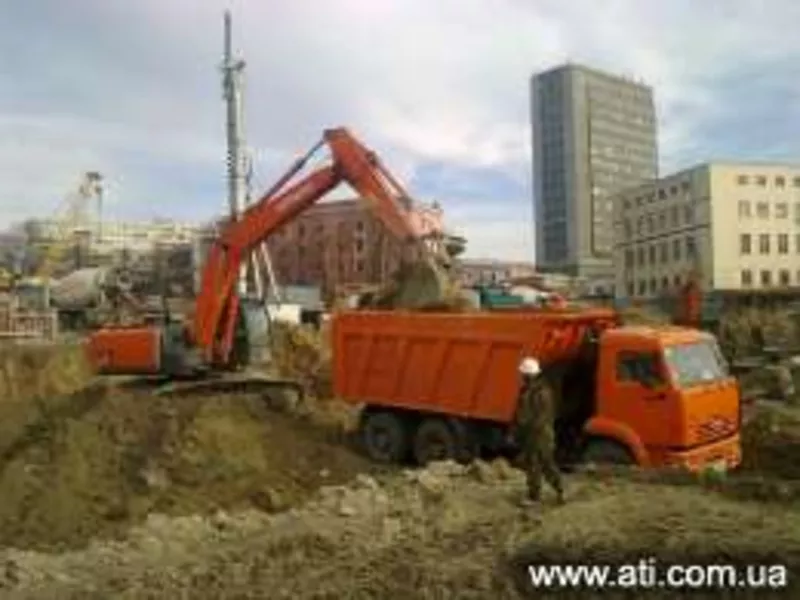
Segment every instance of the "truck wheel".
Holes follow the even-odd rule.
[[[360,425],[361,441],[368,457],[377,462],[384,463],[400,462],[406,457],[408,449],[408,442],[405,424],[400,416],[389,412],[382,411],[380,412],[367,412],[363,417]]]
[[[582,457],[584,463],[612,465],[631,465],[635,463],[634,458],[626,448],[617,442],[605,439],[591,439],[587,444],[583,452]]]
[[[413,448],[414,459],[421,467],[429,463],[435,461],[454,460],[459,458],[459,441],[454,430],[446,421],[436,418],[424,419],[417,429],[414,437]]]

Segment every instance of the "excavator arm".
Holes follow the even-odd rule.
[[[382,164],[374,153],[365,147],[345,128],[325,130],[323,140],[301,159],[266,193],[237,219],[226,224],[209,250],[202,278],[201,291],[197,300],[194,325],[191,335],[195,344],[204,352],[206,360],[213,364],[227,364],[233,344],[233,339],[239,307],[236,285],[241,263],[255,247],[284,225],[297,217],[341,183],[347,182],[371,208],[381,221],[394,236],[408,243],[417,244],[426,252],[421,234],[409,219],[408,207],[402,204],[409,201],[405,191]],[[303,167],[310,157],[324,142],[331,150],[332,164],[315,170],[298,182],[286,188],[287,184]],[[435,261],[431,261],[431,267],[435,268]]]

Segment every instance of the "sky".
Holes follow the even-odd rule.
[[[468,237],[467,256],[533,261],[532,178],[530,162],[529,81],[532,74],[570,60],[641,80],[654,87],[658,116],[661,171],[666,172],[710,159],[800,161],[800,2],[793,0],[419,0],[35,0],[0,0],[0,225],[52,213],[86,170],[101,171],[106,181],[106,218],[168,218],[202,222],[223,211],[226,206],[224,112],[220,72],[223,11],[232,10],[235,49],[246,61],[245,116],[248,146],[252,149],[255,191],[265,189],[329,127],[345,126],[376,152],[416,199],[443,205],[448,227]]]

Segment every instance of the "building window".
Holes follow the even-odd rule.
[[[796,187],[800,188],[800,177],[794,177],[793,182],[794,187]]]
[[[630,238],[632,235],[632,225],[630,219],[625,219],[624,222],[624,234],[626,238]]]
[[[356,222],[356,230],[360,232],[364,230],[364,223],[360,220]]]
[[[634,254],[633,250],[626,250],[625,253],[625,266],[628,268],[632,268],[634,264]]]
[[[670,187],[670,194],[674,196],[675,195],[677,195],[678,191],[678,187],[675,185],[674,185]]]
[[[303,224],[299,224],[297,228],[297,233],[298,237],[303,237],[305,233],[305,227]]]
[[[760,273],[760,277],[761,285],[764,286],[770,286],[771,284],[771,271],[767,270],[762,270]]]
[[[679,224],[679,210],[677,206],[673,206],[670,211],[670,219],[672,227],[677,227]]]
[[[654,215],[648,215],[647,220],[648,233],[653,233],[655,229],[655,220],[653,216]]]
[[[627,293],[629,297],[634,296],[635,291],[635,287],[633,283],[628,283],[627,286]]]
[[[637,251],[637,262],[640,267],[644,266],[645,262],[645,253],[644,248],[638,248]]]
[[[738,175],[737,180],[738,185],[743,186],[748,184],[748,179],[749,179],[747,175]]]
[[[779,272],[779,282],[781,286],[790,286],[790,271],[786,269],[781,269]]]
[[[686,256],[690,259],[696,257],[696,246],[695,239],[690,236],[686,236]]]
[[[800,255],[800,234],[795,234],[795,252]]]
[[[645,280],[640,280],[639,283],[639,295],[643,295],[646,294],[646,284]]]
[[[667,223],[666,213],[662,212],[663,213],[660,213],[658,218],[659,230],[663,231],[664,230],[666,229],[666,221]]]
[[[662,189],[661,188],[658,192],[658,198],[661,200],[663,200],[667,198],[667,194],[666,190]]]
[[[759,234],[759,250],[760,254],[770,254],[770,241],[769,234]]]
[[[758,202],[756,208],[756,213],[759,218],[769,218],[769,206],[767,202]]]
[[[740,234],[740,254],[745,255],[751,254],[751,234]]]
[[[794,206],[794,222],[796,225],[800,225],[800,203],[795,203]]]
[[[778,234],[778,254],[788,254],[789,250],[789,238],[788,234]]]
[[[738,207],[738,214],[740,218],[751,218],[751,203],[747,200],[739,200]]]
[[[655,293],[657,288],[657,282],[655,278],[652,278],[649,283],[650,283],[649,287],[651,293]]]
[[[631,204],[630,200],[626,199],[625,199],[623,203],[623,210],[630,210],[631,208]]]
[[[690,183],[687,181],[685,181],[681,183],[681,187],[682,191],[687,192],[690,190]]]
[[[775,205],[775,214],[776,218],[784,219],[788,217],[788,203],[779,203]]]
[[[679,288],[681,285],[681,279],[680,275],[675,275],[674,278],[674,284],[675,288]]]
[[[687,224],[691,224],[694,223],[695,214],[693,205],[688,205],[684,207],[684,219]]]
[[[679,261],[681,257],[681,242],[678,238],[673,241],[673,261]]]
[[[638,218],[637,225],[637,234],[641,235],[642,234],[644,233],[644,218],[643,216]]]
[[[668,277],[664,276],[665,277],[662,277],[661,285],[663,290],[668,290],[669,288],[669,281]]]
[[[667,242],[662,242],[660,248],[660,259],[662,263],[667,263],[669,259],[669,248]]]
[[[742,286],[748,287],[752,285],[752,271],[748,269],[741,271],[741,282]]]
[[[364,244],[363,240],[359,239],[357,239],[355,245],[357,254],[362,252],[364,248]]]
[[[775,179],[775,183],[776,187],[783,188],[785,187],[785,182],[786,184],[785,178],[782,176],[777,176]]]
[[[766,176],[760,175],[756,177],[756,184],[761,187],[766,187],[767,183],[767,179]]]
[[[649,263],[650,265],[654,265],[656,262],[656,248],[653,244],[653,246],[650,246],[648,251]]]

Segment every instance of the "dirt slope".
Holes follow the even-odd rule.
[[[272,512],[301,501],[323,484],[343,482],[372,467],[365,460],[341,445],[330,442],[326,433],[269,408],[262,398],[252,395],[229,395],[209,397],[165,398],[139,393],[124,393],[106,386],[97,386],[63,401],[57,411],[51,411],[4,438],[0,450],[0,546],[66,548],[84,544],[92,537],[120,534],[152,512],[175,514],[204,514],[218,509],[255,508]]]

